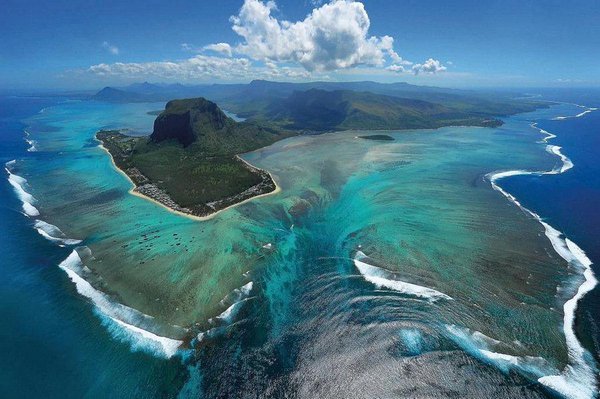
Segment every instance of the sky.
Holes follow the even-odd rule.
[[[372,80],[386,82],[406,81],[411,83],[453,87],[600,87],[600,0],[454,0],[338,0],[330,1],[308,0],[197,0],[193,1],[171,0],[86,1],[82,0],[3,0],[0,15],[0,89],[91,89],[143,81],[157,82],[206,83],[248,82],[253,79],[288,81],[326,80]]]

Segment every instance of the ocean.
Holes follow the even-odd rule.
[[[345,132],[291,138],[244,156],[252,164],[271,171],[283,191],[228,210],[205,222],[192,221],[129,193],[130,183],[117,172],[93,135],[104,128],[127,128],[131,134],[148,134],[160,103],[109,104],[56,97],[0,97],[0,161],[7,167],[0,188],[2,245],[0,299],[3,320],[1,395],[5,397],[323,397],[594,397],[597,393],[599,296],[590,267],[600,264],[599,233],[600,165],[597,158],[600,94],[547,92],[543,98],[560,101],[549,108],[510,117],[497,129],[453,127],[434,130],[388,132],[396,141],[379,142],[356,137],[373,132]]]

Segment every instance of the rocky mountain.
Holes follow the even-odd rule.
[[[169,101],[166,105],[165,109],[156,119],[154,123],[154,130],[150,137],[152,141],[157,143],[169,139],[175,139],[185,147],[197,140],[199,135],[203,135],[222,130],[228,125],[236,124],[222,112],[216,104],[203,98],[194,98],[196,99],[176,100]]]

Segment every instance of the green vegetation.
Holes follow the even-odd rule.
[[[176,210],[200,216],[206,215],[242,200],[275,190],[275,185],[268,173],[251,167],[238,158],[236,154],[247,152],[270,144],[291,134],[261,127],[252,123],[238,123],[225,116],[215,104],[202,98],[185,100],[176,100],[168,103],[165,110],[156,118],[154,131],[150,137],[129,137],[117,131],[102,131],[97,133],[97,137],[112,155],[116,165],[128,175],[136,185],[136,190]]]
[[[254,116],[255,120],[295,130],[321,131],[355,129],[376,130],[409,129],[434,128],[457,125],[482,126],[497,125],[501,123],[499,120],[477,115],[443,105],[421,100],[402,98],[367,92],[357,92],[345,90],[330,91],[315,89],[302,92],[295,92],[285,100],[273,102],[262,111]]]

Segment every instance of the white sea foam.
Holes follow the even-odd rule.
[[[78,293],[87,298],[94,304],[96,310],[105,322],[108,321],[114,324],[107,327],[120,326],[121,330],[108,329],[116,339],[127,340],[133,350],[144,350],[155,355],[163,356],[169,358],[175,354],[182,341],[158,335],[138,326],[143,324],[145,327],[151,325],[153,318],[138,311],[113,301],[104,293],[96,289],[79,274],[83,271],[83,265],[77,250],[73,250],[71,254],[58,266],[65,271],[75,286]]]
[[[162,353],[165,357],[169,358],[176,354],[183,341],[177,340],[160,336],[112,317],[108,316],[110,320],[117,324],[123,331],[112,331],[113,335],[118,338],[125,338],[125,341],[129,342],[132,348],[132,349],[146,351],[150,348],[153,353]],[[121,335],[124,331],[128,334],[124,337]]]
[[[390,289],[406,295],[424,298],[432,302],[441,299],[451,300],[451,297],[436,290],[418,285],[397,280],[393,278],[393,273],[381,268],[368,264],[363,261],[367,256],[361,251],[357,251],[354,260],[354,264],[366,280],[378,287]]]
[[[561,167],[557,169],[553,169],[551,172],[547,172],[547,174],[558,174],[563,173],[570,169],[574,166],[573,162],[566,156],[561,152],[562,147],[554,145],[548,145],[546,149],[548,152],[557,156],[561,159],[562,163]]]
[[[252,290],[253,286],[253,282],[251,280],[250,282],[244,285],[238,289],[241,295],[248,296]]]
[[[562,166],[546,172],[537,172],[520,170],[497,172],[489,174],[488,178],[493,188],[501,193],[525,212],[529,214],[541,223],[545,230],[545,234],[551,243],[555,251],[571,266],[582,270],[585,280],[572,298],[565,302],[563,306],[564,316],[563,328],[569,355],[569,363],[560,374],[540,376],[538,381],[568,398],[585,399],[596,397],[597,391],[596,369],[593,360],[578,340],[573,327],[575,322],[577,302],[596,286],[597,281],[591,268],[592,262],[580,248],[559,231],[548,224],[536,213],[526,208],[512,195],[496,184],[498,180],[506,177],[518,175],[534,175],[557,174],[563,173],[574,166],[570,159],[563,154],[559,146],[547,145],[547,151],[561,158]],[[545,142],[557,136],[539,128],[534,123],[532,126],[547,136]],[[590,108],[574,117],[580,117],[596,109]],[[556,120],[566,119],[569,117],[557,117]]]
[[[583,116],[591,112],[596,109],[589,109],[580,113],[575,116],[576,117],[578,118]]]
[[[587,359],[590,355],[578,340],[574,328],[577,307],[579,300],[596,286],[597,280],[591,268],[592,263],[583,250],[567,237],[564,242],[569,254],[570,261],[575,263],[582,267],[585,280],[575,295],[564,304],[564,314],[563,327],[566,339],[570,363],[560,374],[541,377],[538,381],[567,397],[581,399],[593,398],[597,395],[596,368]]]
[[[221,303],[223,305],[228,302],[232,304],[219,315],[216,318],[226,322],[231,323],[243,305],[247,300],[251,299],[249,296],[253,288],[253,282],[249,282],[241,287],[235,289],[222,300]]]
[[[245,302],[252,298],[244,298],[234,303],[219,315],[218,314],[217,319],[220,319],[228,323],[231,323]]]
[[[598,108],[584,106],[584,105],[575,104],[571,104],[581,108],[582,108],[586,109],[582,112],[572,116],[559,116],[552,119],[553,120],[562,120],[572,118],[579,118],[584,116],[587,114],[598,110]]]
[[[26,179],[11,172],[11,167],[15,164],[15,160],[6,163],[5,171],[8,173],[8,180],[15,192],[17,196],[22,203],[22,208],[26,215],[33,217],[37,216],[40,214],[37,208],[33,205],[37,200],[28,192],[24,188],[27,182]]]
[[[24,131],[25,135],[24,140],[28,143],[30,147],[26,150],[29,152],[33,152],[37,151],[36,145],[36,141],[30,138],[30,133],[26,130]]]
[[[25,139],[25,140],[29,145],[30,147],[26,150],[29,152],[35,152],[37,151],[36,142],[35,140],[29,139]]]
[[[533,123],[532,122],[531,127],[537,129],[538,131],[546,136],[542,140],[543,143],[547,143],[550,140],[556,137],[557,136],[537,126],[537,123]]]
[[[450,334],[449,338],[451,339],[465,351],[473,356],[497,367],[505,372],[515,368],[533,375],[537,378],[557,371],[546,360],[540,357],[528,356],[516,356],[500,352],[495,349],[499,346],[510,347],[500,341],[487,336],[483,333],[454,325],[445,325],[446,329]],[[520,346],[514,350],[522,349]]]
[[[67,238],[63,232],[56,226],[41,220],[36,220],[34,226],[38,233],[50,241],[57,243],[61,246],[70,245],[76,245],[82,242],[80,240]]]

